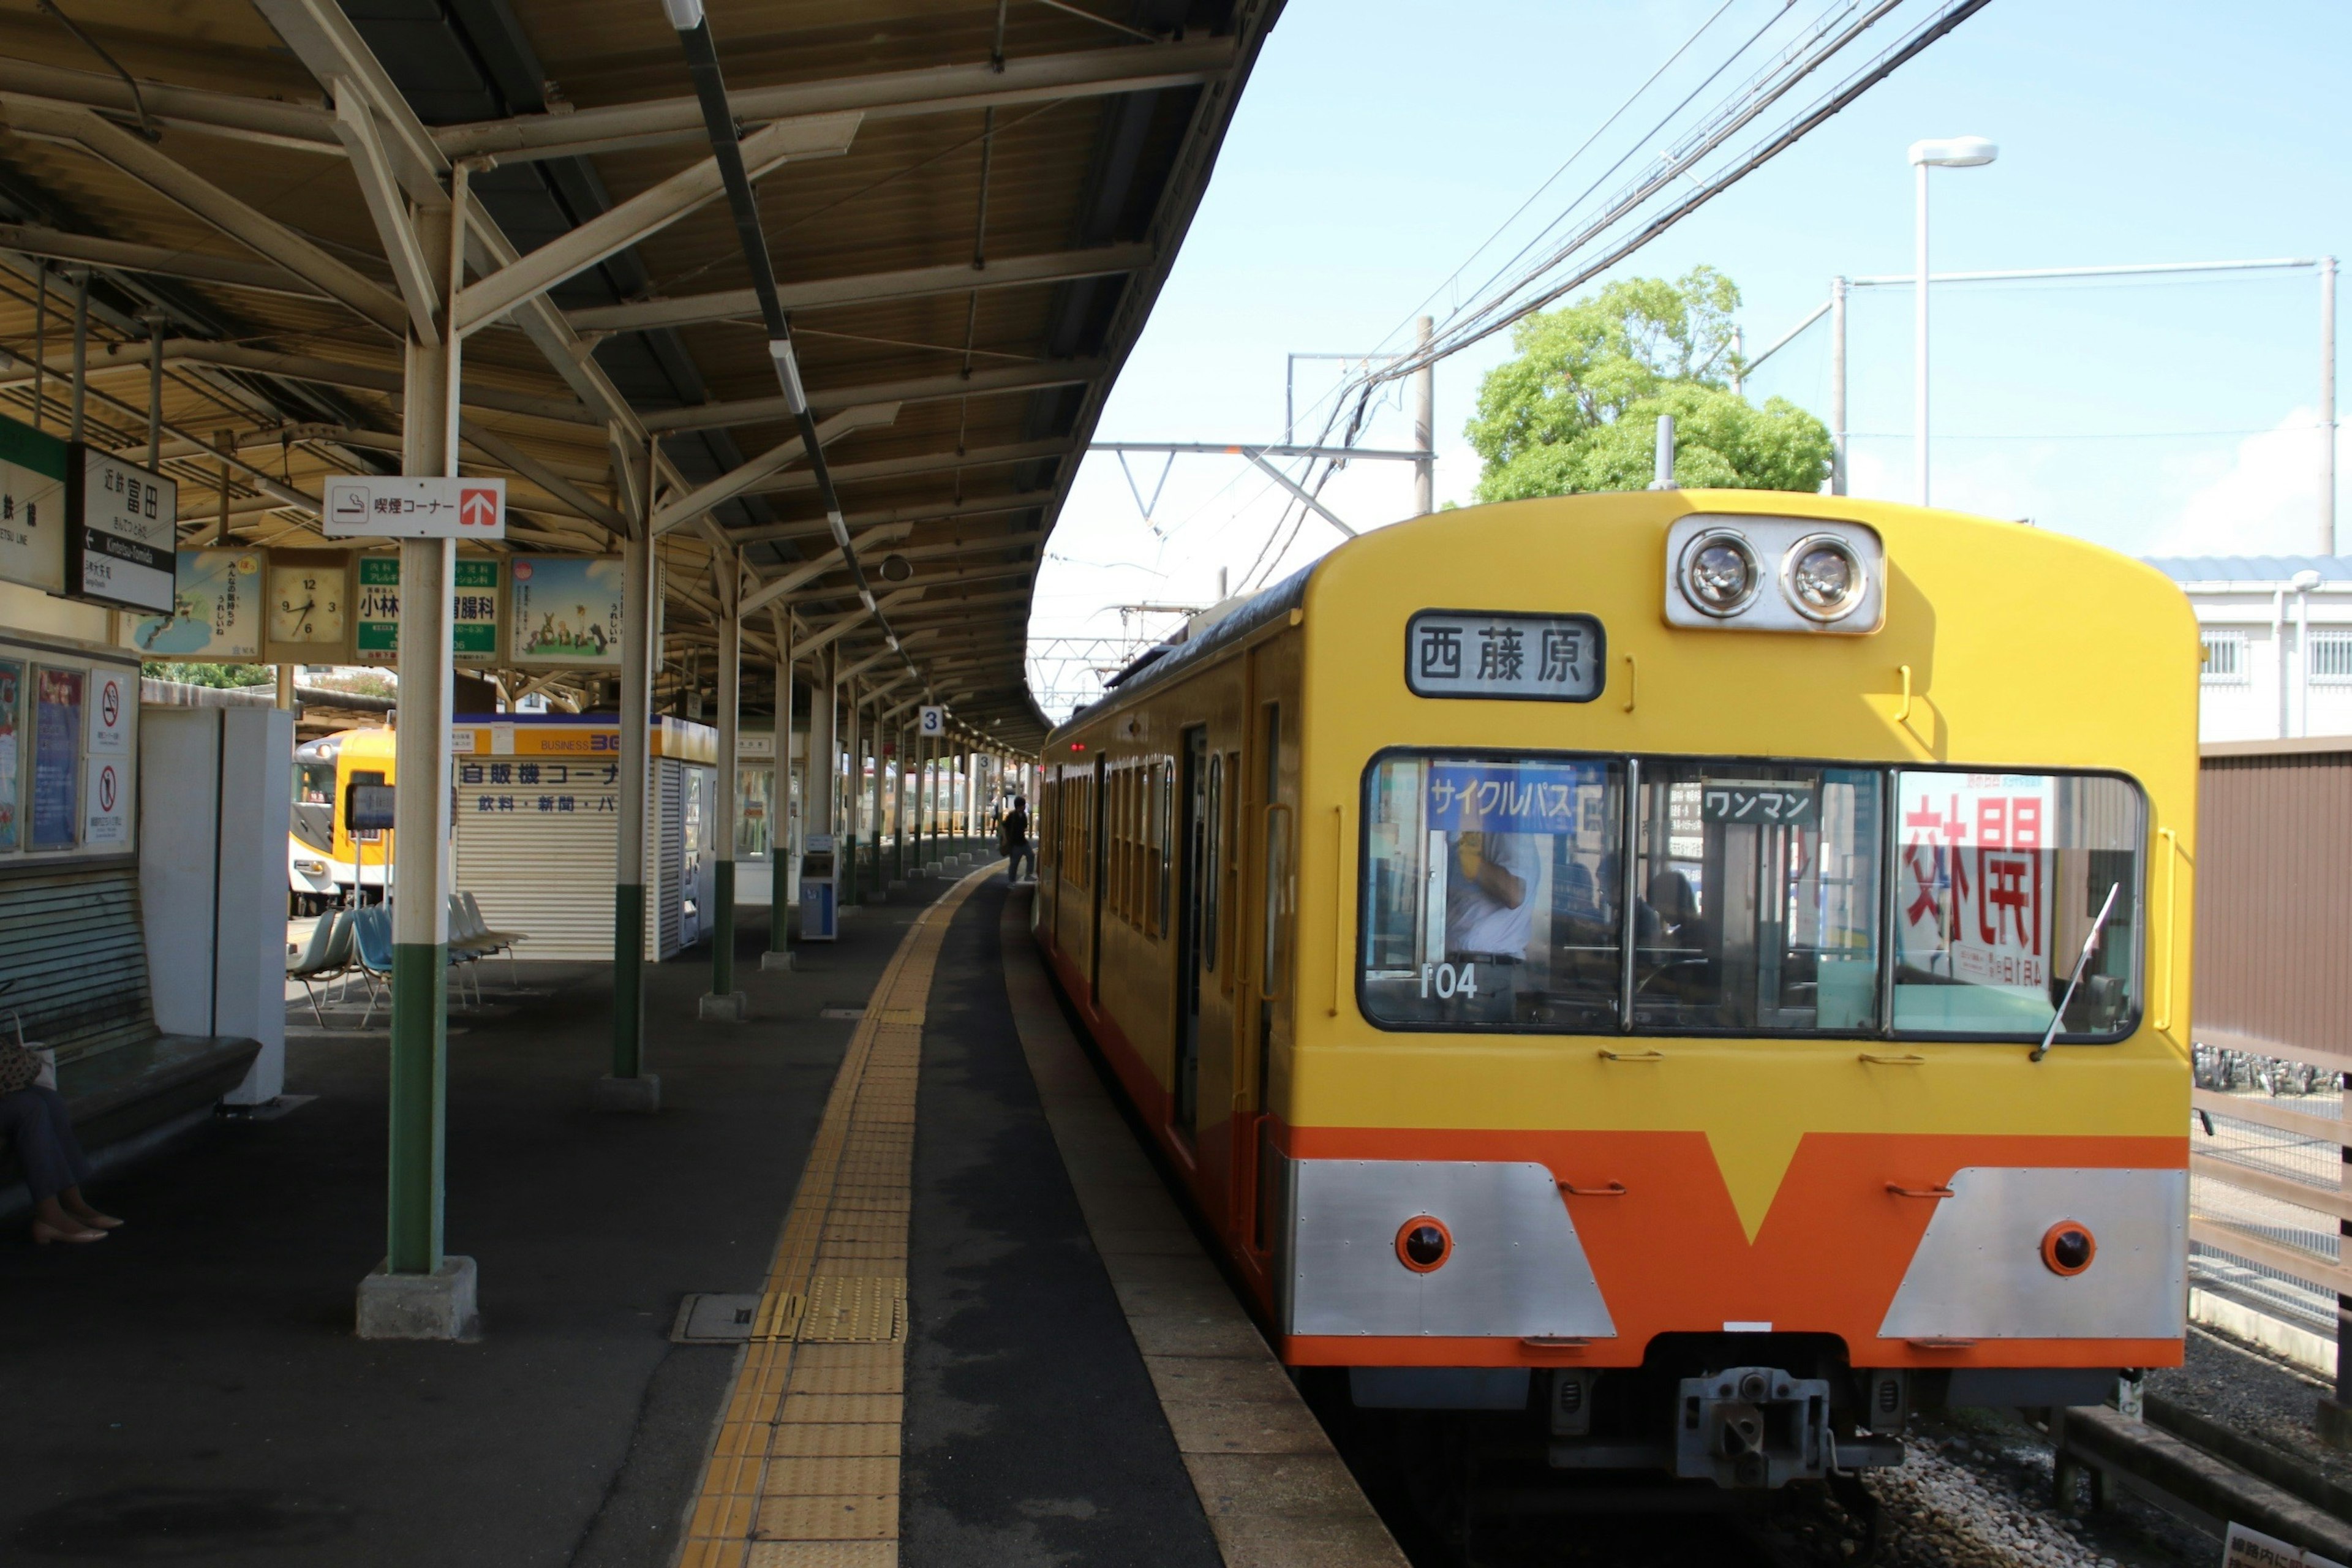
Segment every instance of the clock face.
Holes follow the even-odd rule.
[[[343,639],[347,611],[346,574],[341,567],[310,563],[274,563],[271,569],[268,599],[268,630],[271,640],[283,644],[338,644]]]

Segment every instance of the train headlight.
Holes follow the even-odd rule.
[[[323,860],[298,859],[294,863],[294,868],[302,875],[314,878],[321,878],[326,875],[328,868]]]
[[[2076,1222],[2063,1221],[2051,1226],[2042,1238],[2040,1250],[2042,1260],[2053,1272],[2066,1277],[2079,1275],[2089,1268],[2095,1257],[2096,1247],[2095,1238],[2086,1227]]]
[[[1852,544],[1834,534],[1815,534],[1798,541],[1785,554],[1781,574],[1782,589],[1790,605],[1808,619],[1824,623],[1839,620],[1853,613],[1862,603],[1868,586],[1866,569]]]
[[[1407,1220],[1398,1232],[1395,1245],[1397,1256],[1405,1268],[1418,1273],[1429,1273],[1443,1266],[1450,1257],[1453,1242],[1449,1230],[1443,1222],[1432,1216],[1422,1215]]]
[[[1738,615],[1756,599],[1763,578],[1755,550],[1745,536],[1731,529],[1716,529],[1695,537],[1683,552],[1678,583],[1685,602],[1704,615],[1720,618]]]

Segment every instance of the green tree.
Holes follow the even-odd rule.
[[[146,678],[206,687],[237,689],[274,683],[274,667],[265,665],[158,661],[150,660],[142,664],[142,674]]]
[[[1677,281],[1638,278],[1612,283],[1587,300],[1524,320],[1513,332],[1517,357],[1488,373],[1466,433],[1486,463],[1475,496],[1483,502],[1644,487],[1654,473],[1656,418],[1666,413],[1676,416],[1675,480],[1685,486],[1815,491],[1829,473],[1832,447],[1827,428],[1815,416],[1777,396],[1759,408],[1728,389],[1737,286],[1713,268],[1698,267]]]

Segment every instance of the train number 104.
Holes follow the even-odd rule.
[[[1474,998],[1477,995],[1475,963],[1465,963],[1458,970],[1450,963],[1423,965],[1420,973],[1420,996],[1425,1000],[1433,994],[1439,998],[1448,1000],[1459,996]]]

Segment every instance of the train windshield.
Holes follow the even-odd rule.
[[[2139,946],[2138,862],[2145,832],[2141,795],[2129,783],[2109,776],[1907,771],[1895,774],[1899,835],[1894,1024],[1905,1035],[2042,1035],[2063,1003],[2063,1031],[2072,1037],[2108,1037],[2128,1026],[2136,1012],[2135,963]],[[2083,958],[2095,927],[2099,940]]]
[[[1579,1030],[1613,1027],[1619,1016],[1622,965],[1621,936],[1622,763],[1602,760],[1399,756],[1381,760],[1368,775],[1363,994],[1368,1012],[1378,1021],[1403,1026]]]
[[[2063,1005],[2064,1038],[2115,1037],[2135,1019],[2144,805],[2128,781],[2088,774],[1994,774],[1738,760],[1389,753],[1367,771],[1360,995],[1368,1017],[1390,1027],[1558,1032],[1717,1033],[1987,1038],[2039,1037]]]

